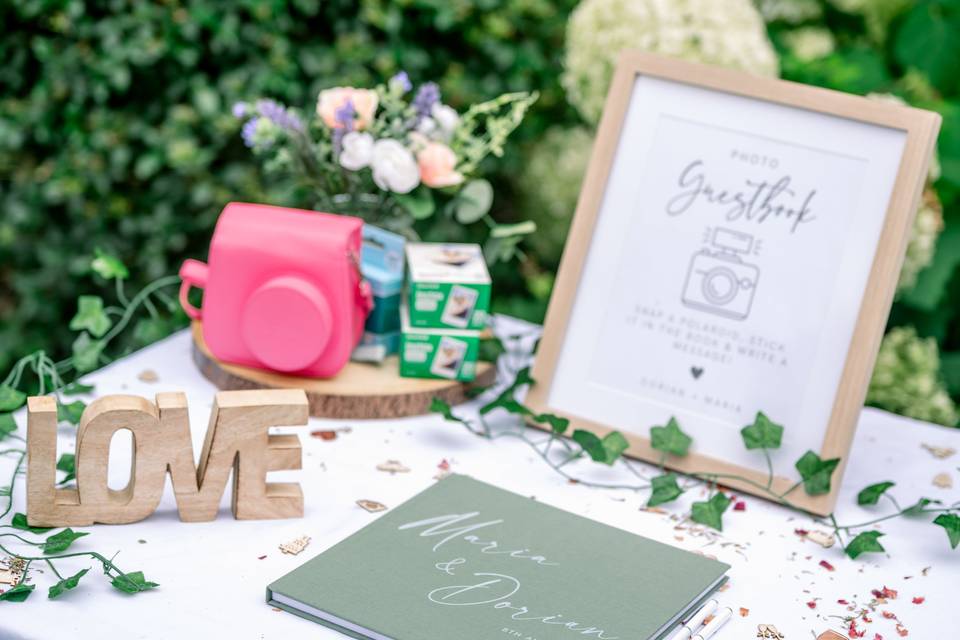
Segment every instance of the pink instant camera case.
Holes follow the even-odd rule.
[[[343,368],[362,335],[364,322],[373,304],[369,286],[361,277],[359,267],[363,222],[358,218],[257,204],[229,203],[218,219],[210,246],[209,265],[196,260],[185,260],[180,270],[180,303],[191,318],[202,319],[203,337],[212,354],[222,361],[308,377],[333,377]],[[186,297],[191,287],[204,289],[202,309],[193,308]]]

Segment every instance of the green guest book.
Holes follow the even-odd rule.
[[[452,474],[267,587],[268,603],[356,638],[379,640],[641,640],[662,638],[724,582],[728,565],[583,518],[464,476]]]

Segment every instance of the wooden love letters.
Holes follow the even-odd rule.
[[[186,522],[213,521],[231,469],[233,473],[232,510],[236,519],[267,519],[303,516],[303,496],[298,483],[267,483],[266,472],[301,468],[301,447],[297,435],[270,435],[269,427],[308,424],[308,402],[303,390],[276,390],[227,391],[216,394],[199,462],[195,468],[186,399],[183,393],[158,393],[154,404],[139,396],[111,395],[92,402],[83,413],[77,433],[75,461],[76,489],[56,489],[57,403],[53,397],[29,397],[28,405],[27,518],[31,526],[83,526],[98,523],[119,524],[137,522],[152,514],[159,504],[169,471],[181,520]],[[131,476],[125,489],[112,490],[107,482],[110,442],[116,430],[128,429],[133,433]]]

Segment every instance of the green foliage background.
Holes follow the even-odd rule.
[[[297,194],[286,185],[266,182],[256,161],[242,145],[229,107],[236,100],[270,97],[309,110],[319,89],[343,83],[369,87],[404,68],[415,82],[437,79],[447,102],[458,108],[509,91],[538,90],[542,97],[513,139],[514,152],[489,166],[497,186],[496,213],[502,222],[526,217],[514,186],[523,168],[523,149],[551,126],[580,124],[559,86],[565,26],[575,0],[332,0],[260,1],[168,0],[164,2],[11,0],[1,4],[0,73],[0,371],[18,356],[41,347],[56,357],[68,354],[73,337],[67,326],[76,309],[76,296],[96,288],[89,276],[89,257],[98,247],[121,258],[129,266],[133,286],[176,271],[185,256],[204,256],[214,220],[226,201],[243,200],[298,205]],[[773,20],[769,28],[786,78],[857,93],[890,92],[945,116],[939,147],[942,176],[935,186],[944,205],[945,225],[933,263],[895,304],[891,325],[910,324],[940,344],[942,372],[954,397],[960,397],[960,122],[960,0],[809,0],[822,10],[803,25],[829,28],[837,44],[832,54],[813,60],[800,58],[788,47],[788,34],[799,25]],[[534,242],[527,262],[495,272],[499,309],[538,320],[549,296],[554,258],[541,258]],[[145,343],[175,328],[177,320],[140,324],[127,348]]]

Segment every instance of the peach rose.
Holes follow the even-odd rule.
[[[417,152],[417,158],[422,183],[432,188],[451,186],[459,184],[464,181],[464,176],[455,170],[456,162],[456,157],[453,151],[447,145],[437,142],[429,142]]]
[[[329,128],[341,128],[343,124],[337,121],[337,111],[350,102],[355,110],[354,129],[359,130],[367,128],[371,123],[378,106],[378,96],[375,91],[345,87],[336,87],[320,92],[317,104],[317,113]]]

